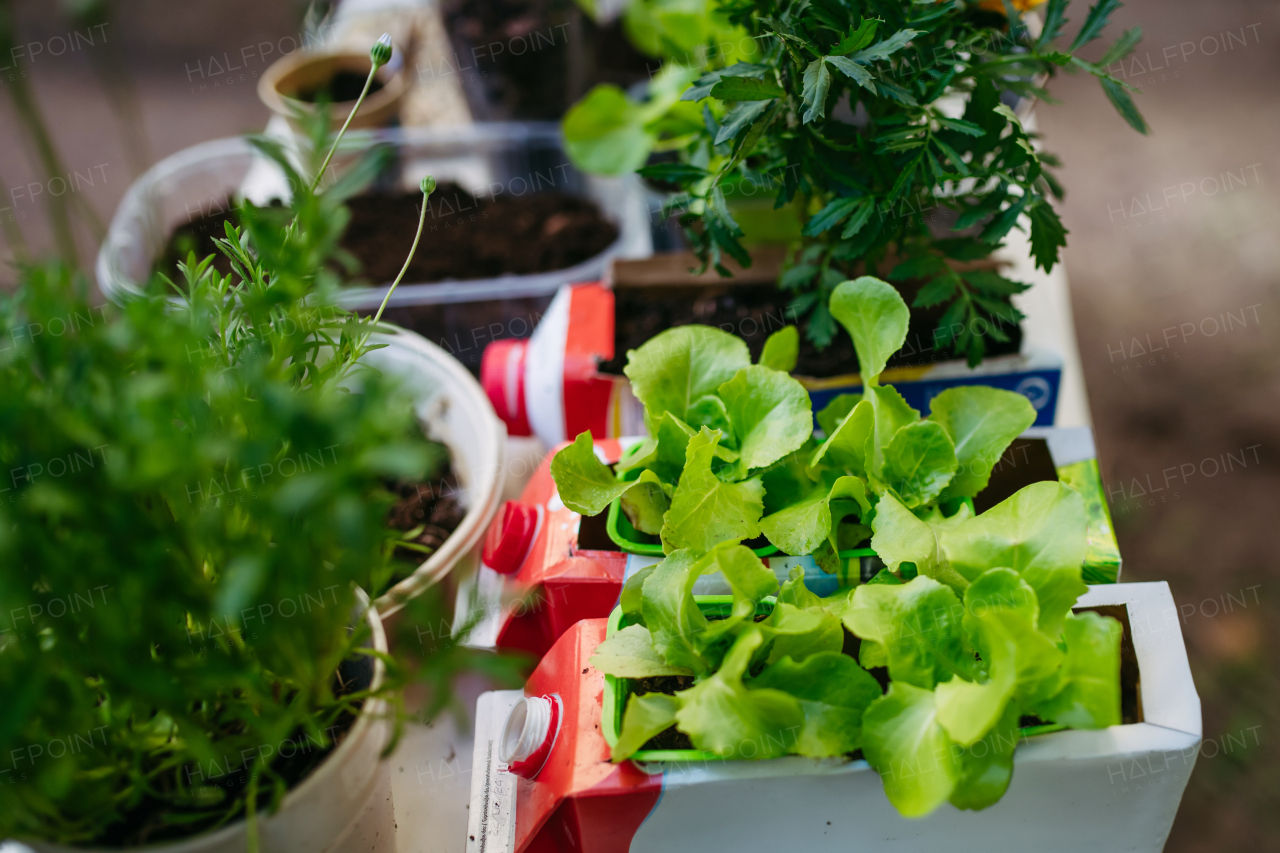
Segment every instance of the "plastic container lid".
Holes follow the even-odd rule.
[[[500,574],[513,574],[519,570],[536,535],[538,523],[538,509],[516,501],[509,501],[505,503],[485,539],[482,555],[483,563]]]
[[[520,436],[532,435],[527,416],[525,403],[524,370],[528,341],[521,339],[503,339],[495,341],[484,349],[481,364],[481,383],[499,418],[507,424],[509,435]]]

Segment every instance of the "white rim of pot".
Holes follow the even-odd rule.
[[[385,699],[373,698],[365,701],[356,721],[342,737],[336,748],[297,785],[287,792],[275,814],[259,813],[258,818],[260,827],[292,807],[344,766],[353,752],[362,747],[371,727],[386,721],[389,708]],[[33,845],[47,853],[89,853],[126,850],[148,853],[196,853],[211,845],[220,845],[245,834],[247,820],[242,818],[215,831],[141,847],[117,848],[68,846],[36,839],[18,840],[21,844]],[[371,648],[382,654],[388,654],[388,644],[382,620],[377,608],[371,605],[366,591],[356,588],[357,601],[371,629]],[[374,656],[374,672],[369,690],[379,689],[385,678],[385,665],[381,657]],[[380,754],[386,743],[377,745]]]
[[[439,548],[417,567],[410,576],[400,581],[374,602],[383,618],[388,617],[402,608],[404,601],[415,596],[436,583],[467,553],[478,548],[501,502],[506,460],[506,428],[493,411],[487,396],[476,379],[449,353],[416,333],[393,326],[395,332],[373,334],[370,343],[384,343],[407,351],[434,366],[433,371],[444,375],[448,406],[463,406],[472,422],[480,426],[484,431],[475,437],[476,443],[489,445],[494,451],[493,465],[460,471],[462,456],[454,445],[456,437],[435,438],[448,446],[456,474],[467,478],[462,484],[468,498],[466,512],[461,523],[452,531]]]

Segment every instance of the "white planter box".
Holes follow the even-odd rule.
[[[1096,731],[1063,731],[1029,738],[1017,748],[1012,782],[1004,799],[986,811],[964,812],[945,804],[927,818],[905,819],[886,801],[878,775],[863,760],[787,758],[764,761],[715,761],[690,765],[651,765],[644,769],[661,776],[661,797],[627,844],[614,837],[610,850],[704,853],[708,850],[889,853],[1023,851],[1077,853],[1082,850],[1159,852],[1164,846],[1201,742],[1200,704],[1192,680],[1173,599],[1165,582],[1093,586],[1076,606],[1125,605],[1139,667],[1140,722]],[[509,709],[522,694],[518,690],[487,693],[479,701],[468,851],[512,851],[517,782],[498,761],[496,741]],[[584,837],[582,850],[593,849]]]

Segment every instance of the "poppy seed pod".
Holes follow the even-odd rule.
[[[392,45],[389,33],[384,33],[371,48],[370,55],[372,61],[375,68],[383,66],[390,60],[392,53]]]

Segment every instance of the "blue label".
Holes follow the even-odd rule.
[[[1014,391],[1027,397],[1037,412],[1035,426],[1053,426],[1062,371],[1052,369],[933,380],[927,379],[911,382],[896,382],[892,384],[908,404],[923,414],[928,414],[931,399],[948,388],[970,385],[983,385]],[[810,391],[814,412],[819,412],[833,399],[840,394],[861,393],[862,388],[860,384]]]

